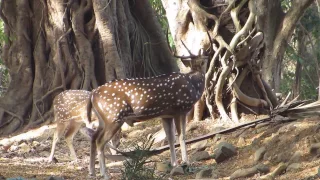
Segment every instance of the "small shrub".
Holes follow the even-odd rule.
[[[162,176],[159,176],[155,174],[155,166],[151,167],[146,165],[152,161],[148,161],[150,154],[149,152],[153,144],[154,140],[150,138],[149,138],[145,140],[144,139],[142,145],[136,144],[134,148],[134,153],[130,155],[131,159],[127,160],[124,164],[124,170],[121,170],[122,174],[121,180],[158,180],[163,179]]]

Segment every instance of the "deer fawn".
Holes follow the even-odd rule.
[[[65,135],[65,140],[68,146],[71,153],[71,158],[76,161],[77,157],[73,145],[73,139],[75,135],[79,130],[84,123],[88,129],[92,130],[98,126],[98,121],[95,115],[91,118],[95,121],[89,121],[87,108],[89,101],[90,103],[91,92],[83,90],[66,90],[55,97],[53,102],[54,112],[54,119],[57,126],[54,134],[51,152],[48,160],[49,162],[53,161],[54,154],[57,143],[62,136]],[[116,136],[113,143],[118,144],[114,141],[116,141]],[[111,151],[113,154],[114,152],[112,149]]]
[[[138,120],[146,120],[157,117],[161,117],[164,129],[170,146],[171,162],[173,166],[177,165],[175,148],[174,145],[175,139],[174,122],[179,138],[182,157],[182,161],[188,162],[185,140],[186,126],[186,115],[192,108],[194,104],[198,101],[202,94],[204,89],[204,82],[205,76],[201,69],[209,56],[198,56],[192,55],[188,57],[180,57],[183,62],[191,67],[191,72],[185,74],[181,73],[174,73],[161,75],[153,77],[130,79],[115,80],[105,84],[92,91],[91,104],[95,113],[99,120],[99,125],[95,133],[92,138],[91,146],[89,172],[93,177],[95,174],[94,166],[96,153],[97,150],[100,167],[100,173],[106,179],[110,179],[106,172],[104,152],[104,148],[106,144],[121,127],[124,122],[132,124]]]

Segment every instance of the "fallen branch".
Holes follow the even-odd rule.
[[[56,128],[56,124],[51,124],[53,125],[49,125],[43,126],[40,128],[32,130],[29,130],[28,132],[20,134],[16,136],[5,138],[0,140],[0,145],[5,146],[7,146],[15,142],[18,142],[24,140],[28,140],[36,138],[41,136],[45,134],[48,135],[50,135],[50,133],[48,133],[48,130]]]

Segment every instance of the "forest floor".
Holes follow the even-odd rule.
[[[235,171],[246,171],[241,169],[251,168],[251,174],[247,177],[241,179],[258,179],[266,176],[264,175],[277,171],[274,178],[277,179],[317,179],[320,169],[320,161],[319,157],[320,153],[318,149],[320,141],[320,117],[314,117],[301,120],[283,123],[267,123],[261,124],[255,127],[243,128],[227,134],[221,134],[210,139],[202,141],[200,147],[196,147],[193,145],[188,145],[188,151],[189,159],[194,159],[193,156],[201,151],[207,152],[210,156],[198,161],[191,162],[187,172],[180,175],[172,176],[167,172],[165,179],[195,179],[196,177],[216,179],[229,179]],[[6,150],[0,146],[0,178],[23,179],[57,179],[88,179],[89,142],[82,134],[78,133],[74,140],[74,144],[79,160],[75,162],[70,159],[69,150],[63,140],[58,143],[55,156],[58,162],[52,163],[47,163],[47,158],[50,154],[52,139],[52,129],[40,138],[25,141],[21,141],[13,144]],[[123,133],[119,149],[127,150],[127,147],[132,147],[140,142],[145,137],[158,131],[162,128],[161,123],[157,121],[150,121],[148,122],[139,124]],[[212,121],[207,119],[193,124],[192,128],[187,133],[187,139],[206,134],[210,132],[220,130],[218,126]],[[214,152],[217,144],[222,142],[226,142],[231,144],[236,147],[236,155],[219,163],[211,156]],[[168,150],[158,155],[151,157],[151,160],[165,162],[170,162],[170,154]],[[121,175],[122,165],[118,166],[109,167],[109,171],[114,178],[112,179],[120,179]],[[252,171],[257,164],[263,164],[268,169],[266,173]],[[247,116],[246,118],[242,118],[242,122],[250,121],[259,118],[252,116]],[[200,170],[208,170],[207,175],[199,175]],[[181,160],[180,150],[178,150],[177,157]],[[96,170],[98,174],[98,164],[96,161]],[[154,145],[159,146],[165,142]],[[158,167],[155,168],[158,174]],[[110,160],[106,163],[112,163]]]

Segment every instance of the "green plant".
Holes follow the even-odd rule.
[[[156,16],[161,25],[162,29],[165,32],[163,33],[168,33],[168,42],[171,48],[174,48],[174,42],[171,34],[169,30],[168,31],[169,26],[166,15],[166,11],[165,10],[163,7],[161,0],[149,0],[150,3],[156,14]]]
[[[301,65],[301,73],[299,74],[301,78],[300,91],[300,99],[311,99],[316,100],[318,95],[319,78],[318,74],[320,61],[319,60],[320,54],[317,50],[319,49],[320,45],[320,39],[319,37],[320,33],[319,29],[320,25],[320,20],[317,7],[312,5],[304,14],[297,26],[295,32],[292,37],[284,57],[281,85],[281,92],[285,95],[292,91],[293,84],[295,83],[295,76],[296,64],[298,61]],[[303,55],[299,55],[297,45],[299,40],[298,36],[299,32],[303,32],[304,37],[303,44],[305,50],[301,51]],[[283,8],[287,8],[292,5],[290,5],[290,1],[284,0],[282,6]]]
[[[148,153],[152,146],[154,141],[154,139],[149,138],[144,140],[143,139],[142,145],[136,144],[134,148],[134,153],[130,155],[130,159],[126,161],[125,161],[123,170],[121,170],[122,177],[120,178],[123,180],[159,180],[164,178],[155,174],[155,166],[148,166],[148,165],[151,161],[148,160],[150,156]]]
[[[0,96],[2,96],[6,90],[9,84],[10,80],[8,69],[5,66],[2,59],[0,57]],[[5,35],[4,30],[4,25],[2,20],[0,20],[0,48],[1,50],[4,44],[4,43],[8,41],[8,37]]]

